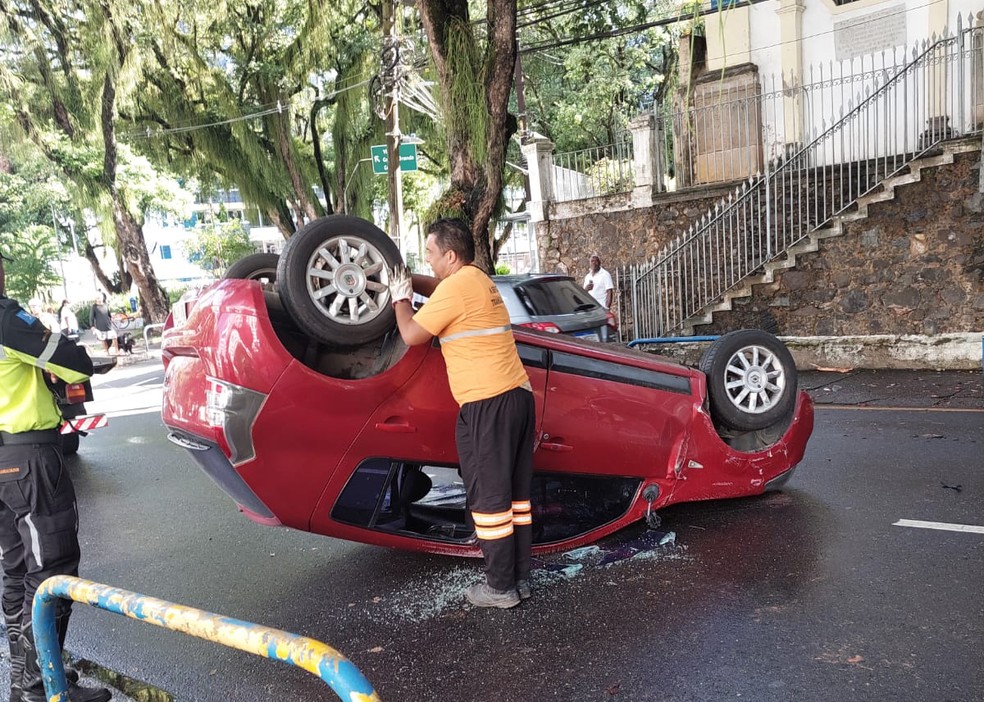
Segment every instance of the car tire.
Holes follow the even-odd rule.
[[[284,305],[299,328],[315,340],[328,345],[343,348],[359,346],[379,339],[395,326],[395,315],[391,306],[388,285],[390,269],[403,262],[398,248],[386,234],[368,221],[344,215],[332,215],[314,220],[293,235],[282,250],[277,271],[278,288]]]
[[[740,431],[758,431],[789,420],[795,407],[797,388],[797,372],[791,355],[782,342],[773,335],[761,330],[741,330],[723,335],[714,342],[701,359],[698,367],[707,375],[708,392],[712,418],[719,427]]]
[[[80,435],[74,432],[67,434],[61,434],[60,438],[63,456],[75,455],[78,452],[80,444]]]
[[[270,253],[256,253],[241,258],[230,265],[223,276],[224,279],[240,279],[255,280],[271,286],[276,283],[278,262],[280,257],[276,254]]]

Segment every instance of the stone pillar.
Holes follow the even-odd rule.
[[[972,125],[976,127],[984,123],[984,11],[979,11],[974,17],[973,27],[977,30],[970,33],[969,41],[973,59],[971,74],[971,93],[973,97],[972,114]],[[984,192],[984,168],[981,168],[981,192]],[[984,151],[982,151],[982,160],[984,160]]]
[[[530,199],[527,205],[531,223],[547,220],[547,211],[549,203],[553,200],[553,153],[554,145],[549,139],[534,133],[531,138],[521,145],[522,152],[527,162],[528,175],[530,184]]]
[[[780,0],[780,6],[777,12],[780,22],[781,59],[783,88],[786,95],[783,100],[783,124],[784,134],[783,141],[788,152],[804,142],[802,89],[803,77],[802,46],[802,16],[806,6],[799,0]]]
[[[652,205],[652,193],[664,190],[662,145],[658,137],[656,116],[650,113],[637,116],[629,122],[628,127],[632,134],[633,146],[633,164],[634,186],[632,196],[634,207],[646,207]]]

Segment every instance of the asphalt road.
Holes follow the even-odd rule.
[[[252,524],[179,449],[166,442],[158,414],[160,367],[152,362],[117,369],[97,382],[97,404],[112,412],[111,425],[87,437],[71,469],[81,502],[82,577],[313,637],[338,648],[361,668],[384,700],[623,700],[627,701],[812,700],[970,701],[984,699],[980,650],[984,635],[984,534],[894,526],[899,519],[982,526],[981,404],[978,376],[943,374],[928,381],[941,398],[911,397],[908,405],[938,406],[928,411],[853,409],[849,405],[903,407],[905,391],[886,399],[888,381],[857,374],[806,374],[802,381],[822,403],[806,458],[784,491],[759,498],[679,506],[665,511],[660,533],[629,529],[590,550],[543,559],[534,575],[535,598],[512,611],[467,609],[459,592],[481,575],[479,562],[393,551]],[[69,635],[69,651],[169,691],[178,700],[292,701],[334,698],[323,683],[305,672],[93,609],[78,607]]]

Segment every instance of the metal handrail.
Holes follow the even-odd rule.
[[[39,587],[34,599],[32,612],[35,641],[48,702],[69,702],[67,682],[63,665],[55,615],[56,599],[68,599],[162,627],[299,667],[319,677],[345,702],[379,702],[379,698],[370,683],[353,663],[335,649],[319,641],[279,630],[150,597],[71,576],[58,575],[47,579]]]
[[[164,327],[166,325],[163,323],[156,323],[143,326],[143,335],[145,347],[148,354],[150,350],[149,333],[150,329],[159,329]]]
[[[980,35],[981,28],[963,29],[959,18],[956,35],[924,43],[921,51],[914,49],[910,60],[888,65],[883,55],[879,81],[847,104],[847,110],[811,132],[819,135],[776,158],[766,159],[764,173],[752,175],[652,258],[619,274],[631,284],[631,325],[635,336],[665,336],[684,328],[687,321],[811,233],[857,203],[858,199],[953,134],[947,117],[968,134],[981,130],[979,125],[965,124],[965,101],[972,96],[965,63],[970,62],[971,74],[978,69],[980,49],[967,37]],[[810,115],[815,106],[805,87],[784,94],[785,99],[809,101]],[[833,87],[838,81],[824,82],[821,69],[819,86]],[[629,327],[629,321],[623,317],[619,327]],[[839,85],[848,77],[842,73]]]

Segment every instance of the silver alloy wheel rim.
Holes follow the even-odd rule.
[[[360,237],[341,235],[327,240],[317,248],[308,261],[305,275],[307,291],[316,309],[327,318],[338,324],[349,325],[359,325],[368,323],[382,314],[389,302],[388,271],[382,252]]]
[[[762,414],[776,406],[784,394],[786,385],[786,373],[779,359],[765,347],[754,345],[743,347],[734,353],[729,360],[724,373],[724,384],[728,398],[733,405],[742,411],[752,414]]]

